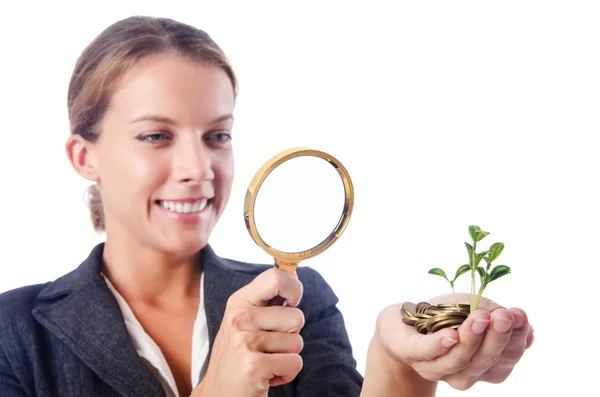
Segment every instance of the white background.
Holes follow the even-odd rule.
[[[597,290],[599,255],[598,145],[600,92],[600,11],[596,1],[554,1],[300,2],[248,1],[124,2],[5,2],[0,7],[0,110],[0,212],[0,291],[53,279],[75,268],[102,237],[92,232],[82,195],[87,184],[70,169],[63,146],[68,134],[66,91],[72,68],[81,51],[102,29],[119,19],[135,14],[172,17],[206,30],[222,46],[235,67],[241,86],[234,132],[237,172],[232,199],[210,242],[218,254],[246,261],[268,262],[272,260],[255,245],[244,228],[242,213],[245,190],[256,170],[273,154],[293,146],[309,146],[332,153],[349,169],[356,189],[355,211],[346,233],[329,251],[305,263],[320,271],[338,294],[361,373],[377,313],[389,303],[421,300],[450,291],[444,280],[426,274],[428,269],[439,265],[451,273],[466,260],[467,225],[475,224],[492,233],[481,245],[502,241],[507,246],[499,262],[511,266],[514,273],[490,285],[485,295],[505,305],[525,308],[536,329],[536,342],[506,382],[499,385],[479,384],[465,393],[440,385],[439,396],[478,396],[590,394],[597,386]],[[460,291],[468,291],[467,277],[457,284]]]

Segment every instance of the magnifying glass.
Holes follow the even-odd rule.
[[[339,160],[326,152],[303,147],[289,149],[279,153],[267,161],[256,173],[247,190],[244,205],[244,217],[247,230],[258,246],[273,257],[275,267],[292,275],[301,261],[317,256],[333,245],[340,237],[348,225],[354,205],[354,189],[349,173]]]

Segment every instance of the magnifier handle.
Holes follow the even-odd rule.
[[[276,259],[274,267],[289,274],[294,274],[298,264],[297,262],[286,262],[280,261]],[[284,298],[280,296],[276,296],[269,301],[267,305],[270,306],[288,306],[287,302]]]

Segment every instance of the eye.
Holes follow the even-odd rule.
[[[151,132],[153,133],[144,134],[139,136],[138,139],[139,140],[143,142],[153,143],[163,141],[171,138],[170,137],[168,133],[162,132]]]
[[[230,132],[224,131],[220,131],[222,132],[217,132],[212,134],[207,137],[207,139],[219,142],[220,143],[226,143],[232,140],[232,136]]]

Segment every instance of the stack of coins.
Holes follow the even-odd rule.
[[[417,304],[406,302],[402,306],[402,320],[405,324],[410,325],[415,327],[419,333],[426,334],[433,333],[444,328],[450,328],[457,329],[464,321],[470,313],[470,305],[466,304],[444,304],[432,305],[427,302],[421,302]]]

